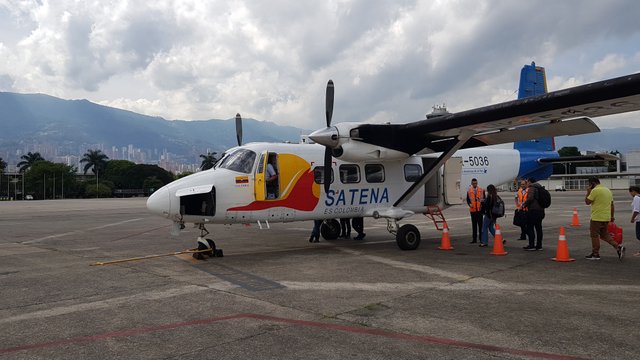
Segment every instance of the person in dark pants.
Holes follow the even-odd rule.
[[[319,242],[320,230],[321,225],[323,221],[324,220],[314,220],[314,226],[312,230],[311,237],[309,238],[309,242],[312,243],[316,242],[315,243]]]
[[[354,240],[363,240],[366,235],[364,232],[364,228],[363,217],[356,217],[352,218],[352,225],[353,229],[357,232],[357,236],[355,238],[354,236]]]
[[[472,225],[472,239],[471,243],[477,243],[478,237],[482,230],[483,218],[483,214],[481,210],[482,206],[482,203],[485,199],[485,195],[483,189],[478,186],[478,182],[476,178],[473,178],[469,187],[467,194],[466,200],[469,207]]]
[[[351,219],[349,218],[342,218],[340,219],[341,229],[341,233],[339,237],[341,238],[350,239],[351,231]]]
[[[529,181],[529,185],[527,189],[527,197],[524,205],[527,209],[527,235],[529,244],[522,248],[527,251],[531,251],[542,250],[543,231],[542,230],[542,221],[545,216],[544,208],[538,203],[538,193],[542,187],[541,185],[536,182],[536,179],[532,178]]]

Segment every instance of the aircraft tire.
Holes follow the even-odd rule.
[[[419,231],[415,225],[409,224],[405,224],[398,229],[396,236],[396,241],[398,246],[403,250],[413,250],[417,249],[419,245],[421,240]]]
[[[210,257],[214,257],[215,255],[216,250],[216,246],[215,242],[211,239],[206,239],[207,242],[209,246],[210,249],[211,247],[211,251],[205,253]]]
[[[341,228],[339,221],[335,219],[330,219],[323,222],[320,229],[320,233],[325,240],[336,240],[340,234]]]

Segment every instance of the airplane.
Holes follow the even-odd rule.
[[[547,93],[544,69],[532,63],[521,70],[519,99],[456,113],[437,107],[425,119],[404,124],[372,124],[360,122],[344,122],[333,125],[334,83],[329,79],[326,90],[326,126],[312,133],[301,143],[242,143],[242,122],[240,114],[236,115],[237,146],[226,151],[214,167],[171,182],[154,192],[147,201],[147,210],[173,221],[172,235],[178,235],[188,222],[199,228],[197,259],[204,259],[203,253],[209,256],[223,256],[212,239],[206,239],[208,224],[242,224],[257,223],[261,228],[271,222],[323,220],[320,230],[322,237],[328,240],[337,239],[340,229],[339,218],[369,217],[387,219],[387,231],[393,234],[401,250],[416,250],[422,240],[419,230],[412,223],[399,226],[398,222],[415,214],[426,214],[428,206],[444,207],[461,203],[472,177],[482,184],[504,184],[523,177],[549,178],[553,161],[560,161],[553,145],[553,136],[586,134],[600,131],[590,118],[640,110],[640,73]],[[267,173],[276,170],[276,180],[269,180]]]

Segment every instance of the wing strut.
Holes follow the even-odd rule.
[[[423,175],[407,189],[393,205],[393,207],[400,207],[405,204],[407,200],[413,196],[417,192],[420,187],[425,185],[426,183],[449,158],[467,142],[475,133],[474,131],[467,129],[461,129],[461,133],[457,136],[457,141],[440,155],[435,162],[431,164],[429,168],[424,170]]]

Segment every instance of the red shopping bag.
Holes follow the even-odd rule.
[[[612,239],[619,244],[622,244],[623,240],[623,232],[622,228],[618,226],[613,222],[609,222],[608,227],[608,232],[609,232]]]

